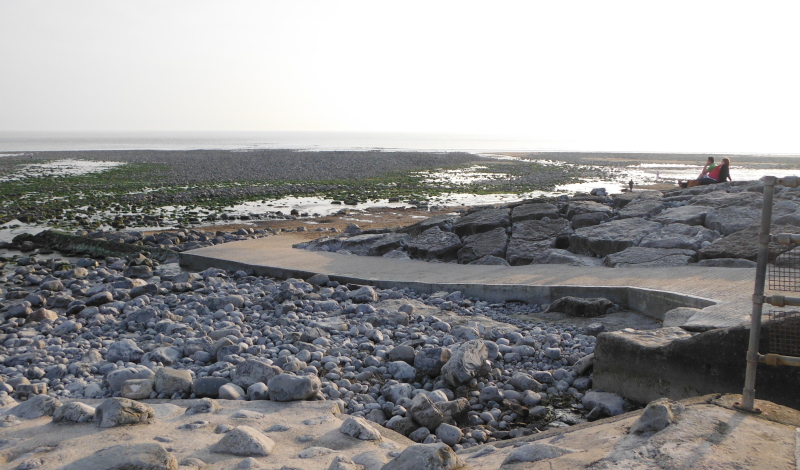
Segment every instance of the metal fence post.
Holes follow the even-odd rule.
[[[764,186],[761,225],[758,242],[757,263],[751,320],[751,324],[748,349],[746,358],[747,362],[745,381],[742,397],[741,408],[749,412],[758,411],[754,409],[756,371],[759,358],[759,348],[762,312],[763,308],[766,274],[769,250],[773,196],[777,178],[772,176],[764,176]]]

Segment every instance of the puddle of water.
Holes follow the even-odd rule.
[[[72,176],[103,172],[103,171],[126,164],[122,162],[104,161],[96,161],[74,160],[70,159],[68,160],[59,160],[46,163],[34,163],[21,166],[17,171],[8,175],[0,177],[0,182],[18,181],[30,178],[52,176]]]
[[[518,194],[490,194],[482,195],[468,194],[450,193],[432,197],[427,200],[431,205],[454,206],[463,206],[486,205],[513,202],[543,196],[552,196],[558,194],[553,192],[533,191],[533,192]]]
[[[47,229],[48,228],[40,225],[23,223],[15,219],[5,224],[0,226],[0,242],[11,242],[13,238],[22,233],[36,234]]]
[[[508,174],[485,171],[489,167],[478,165],[474,165],[466,169],[444,170],[433,170],[414,173],[422,176],[425,183],[446,183],[452,185],[465,185],[491,181],[509,179]]]

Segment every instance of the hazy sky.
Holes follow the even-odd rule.
[[[75,1],[0,0],[0,131],[274,130],[440,132],[518,134],[534,139],[581,139],[652,149],[800,152],[800,35],[798,2],[649,2],[581,2],[309,1]]]

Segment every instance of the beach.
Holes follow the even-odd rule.
[[[707,155],[636,153],[599,153],[553,152],[473,154],[460,152],[248,150],[129,150],[121,151],[77,151],[23,152],[0,158],[0,230],[13,230],[121,228],[153,229],[250,222],[254,220],[323,217],[337,214],[342,207],[361,210],[374,207],[411,208],[447,207],[502,203],[533,197],[573,194],[604,186],[609,193],[618,193],[631,179],[639,189],[667,189],[677,180],[695,177]],[[735,156],[732,172],[735,179],[757,179],[765,173],[787,173],[800,166],[799,157]]]

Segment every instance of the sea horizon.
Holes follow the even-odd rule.
[[[720,154],[766,156],[796,156],[798,153],[779,153],[717,150],[677,150],[650,148],[619,148],[612,145],[582,140],[553,140],[533,139],[511,135],[391,132],[326,132],[280,131],[139,131],[119,132],[111,131],[89,132],[47,132],[25,131],[17,132],[1,131],[0,136],[0,154],[7,155],[11,152],[153,150],[160,151],[213,150],[251,150],[288,149],[310,151],[405,151],[482,153],[493,152],[625,153],[680,154]]]

